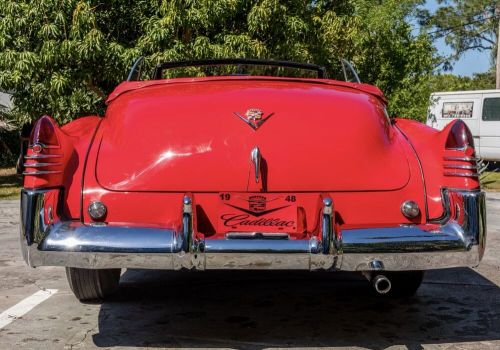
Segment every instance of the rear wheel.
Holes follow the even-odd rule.
[[[118,288],[121,270],[122,269],[87,269],[66,267],[66,274],[71,289],[77,298],[82,301],[93,301],[102,300],[114,292]]]

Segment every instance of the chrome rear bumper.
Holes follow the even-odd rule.
[[[486,234],[485,203],[484,193],[477,191],[443,191],[448,214],[439,224],[344,230],[339,234],[334,233],[328,203],[324,207],[321,239],[314,237],[309,240],[227,239],[196,239],[192,229],[191,204],[188,199],[184,204],[183,230],[178,230],[108,226],[90,226],[77,222],[60,220],[55,209],[59,206],[59,189],[40,191],[23,190],[21,204],[21,243],[24,260],[31,266],[62,266],[86,268],[139,268],[177,270],[184,269],[267,269],[364,271],[377,270],[397,271],[434,269],[463,266],[473,267],[478,265],[484,253]]]

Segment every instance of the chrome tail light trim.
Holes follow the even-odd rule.
[[[461,157],[453,156],[446,156],[442,158],[446,161],[456,161],[471,162],[475,162],[480,161],[480,158],[476,157],[469,157],[465,156]]]
[[[60,166],[63,164],[61,163],[24,163],[23,166],[27,168],[38,168],[54,166]]]
[[[21,174],[30,176],[29,175],[33,176],[40,175],[57,174],[62,173],[62,171],[50,170],[42,170],[40,171],[25,171]]]
[[[446,169],[453,169],[470,170],[476,170],[478,169],[478,165],[470,165],[452,164],[445,164],[444,167]]]
[[[32,154],[30,155],[26,155],[23,157],[27,160],[34,159],[46,159],[57,158],[61,158],[62,156],[63,155],[53,154]]]
[[[463,177],[475,177],[473,178],[479,177],[479,174],[476,172],[470,173],[452,172],[444,172],[444,176],[448,176]]]

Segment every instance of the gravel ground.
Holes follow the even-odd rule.
[[[489,193],[487,202],[488,212],[488,235],[487,252],[481,266],[475,270],[465,268],[434,271],[428,273],[416,297],[400,300],[390,300],[374,296],[368,283],[354,274],[341,273],[239,272],[201,272],[181,273],[129,270],[123,274],[119,292],[104,304],[82,304],[75,299],[70,291],[62,268],[48,267],[33,269],[24,266],[18,247],[18,201],[0,201],[0,313],[40,290],[57,289],[56,293],[23,316],[0,329],[0,349],[24,349],[165,348],[222,348],[245,349],[280,348],[427,349],[500,349],[500,193]]]

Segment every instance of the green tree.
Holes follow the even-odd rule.
[[[476,74],[472,77],[465,77],[448,74],[439,74],[432,76],[429,80],[429,92],[450,91],[477,90],[495,89],[495,75],[493,71],[489,72]]]
[[[412,35],[409,20],[423,0],[381,0],[375,4],[368,0],[168,0],[139,0],[132,2],[113,0],[3,0],[0,4],[0,90],[13,91],[17,123],[27,122],[45,113],[53,116],[62,124],[80,115],[104,112],[104,96],[125,77],[129,67],[136,57],[143,55],[150,70],[157,62],[184,59],[242,57],[282,59],[318,63],[326,66],[331,73],[337,70],[339,58],[344,57],[353,62],[363,81],[378,85],[391,100],[390,113],[415,118],[424,118],[427,98],[423,93],[422,84],[427,80],[435,63],[435,55],[431,40],[426,34]]]

